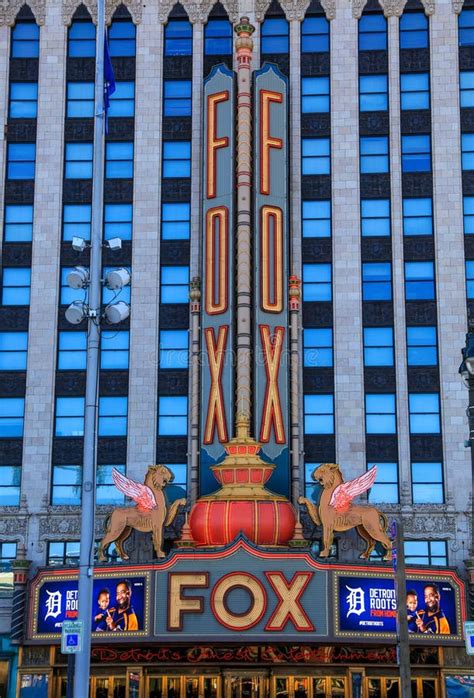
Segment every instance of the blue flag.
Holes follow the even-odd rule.
[[[105,123],[105,131],[108,132],[108,124],[107,120],[108,110],[110,106],[110,97],[116,90],[116,85],[115,78],[108,47],[107,32],[105,35],[104,48],[104,101]]]

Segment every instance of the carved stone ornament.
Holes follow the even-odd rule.
[[[425,14],[429,16],[433,15],[435,11],[436,7],[435,0],[421,0],[421,2],[425,10]]]
[[[0,520],[0,535],[2,538],[9,537],[21,537],[24,544],[27,528],[27,521],[26,517],[19,517],[16,512],[13,516],[3,516]]]
[[[452,0],[452,8],[454,13],[456,14],[460,14],[462,10],[464,2],[464,0]]]
[[[433,511],[434,507],[431,505],[425,507],[422,505],[417,505],[417,514],[403,517],[404,526],[406,534],[432,534],[439,531],[442,531],[447,534],[456,534],[456,521],[455,516],[451,516],[441,511]],[[439,508],[442,509],[443,505],[439,505]]]
[[[407,0],[379,0],[380,4],[382,7],[384,14],[386,18],[394,16],[395,17],[401,17]]]
[[[326,16],[327,19],[330,20],[334,19],[336,15],[336,4],[335,0],[320,0],[323,8],[325,12]]]
[[[128,9],[132,17],[133,22],[137,24],[141,23],[143,3],[139,0],[106,0],[105,15],[106,24],[109,25],[112,21],[113,15],[118,7],[122,4]],[[74,14],[80,4],[84,4],[92,18],[92,22],[97,23],[97,0],[63,0],[63,21],[66,26],[70,25]]]
[[[271,0],[256,0],[255,5],[255,17],[257,22],[263,22],[266,13],[271,3]]]
[[[15,22],[17,14],[24,5],[27,4],[34,16],[38,25],[43,25],[45,21],[46,7],[46,0],[30,0],[26,3],[25,0],[0,0],[0,26],[5,24],[8,26],[13,26]]]
[[[288,21],[295,20],[302,21],[304,18],[307,9],[310,3],[310,0],[281,0],[280,4],[283,10]]]
[[[365,6],[367,2],[367,0],[351,0],[352,14],[355,19],[360,19],[361,16]]]

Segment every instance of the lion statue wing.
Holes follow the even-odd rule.
[[[330,501],[330,505],[339,513],[347,512],[353,499],[366,491],[374,484],[377,472],[377,466],[375,465],[370,470],[355,479],[342,483],[333,491]]]
[[[148,512],[157,508],[157,504],[152,490],[146,485],[137,482],[121,474],[117,469],[113,468],[112,471],[112,476],[114,483],[118,490],[135,501],[138,510],[142,512]]]

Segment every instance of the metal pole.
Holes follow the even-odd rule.
[[[471,496],[471,541],[469,559],[467,562],[470,563],[468,571],[469,578],[468,595],[468,602],[470,618],[474,620],[474,573],[472,568],[474,557],[474,377],[469,372],[468,377],[468,404],[467,413],[469,428],[469,439],[471,458],[471,486],[473,489]]]
[[[66,694],[66,698],[74,698],[73,691],[73,684],[75,669],[75,654],[70,653],[68,656],[67,669],[67,681]]]
[[[105,29],[105,0],[97,0],[97,17],[95,95],[94,141],[91,244],[87,354],[87,368],[85,409],[81,528],[79,574],[78,618],[83,622],[84,638],[81,652],[77,654],[74,682],[74,698],[88,698],[89,694],[92,608],[95,523],[95,488],[98,403],[98,384],[100,329],[102,232],[103,218],[104,135],[105,131],[104,96],[104,51]]]
[[[403,523],[401,517],[397,522],[396,546],[397,562],[395,577],[395,581],[397,602],[397,624],[398,656],[400,671],[400,692],[401,698],[411,698],[411,678],[410,655],[408,625],[406,602],[406,583]]]

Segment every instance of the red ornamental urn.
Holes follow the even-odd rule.
[[[208,547],[223,546],[231,542],[239,533],[243,533],[250,541],[262,546],[287,546],[295,533],[296,514],[292,504],[283,496],[271,492],[264,487],[275,467],[272,463],[266,463],[259,457],[260,445],[248,436],[248,422],[244,417],[237,420],[237,436],[226,445],[227,456],[221,464],[211,468],[222,488],[198,500],[191,510],[189,524],[194,545]]]

